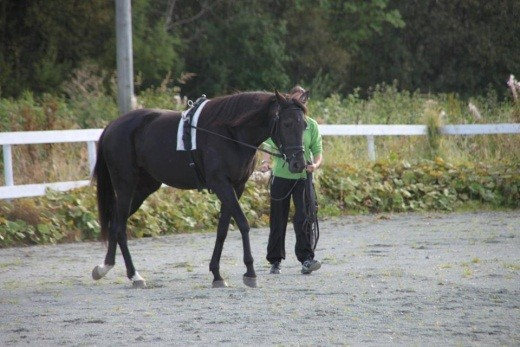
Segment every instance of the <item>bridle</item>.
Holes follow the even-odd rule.
[[[280,154],[276,156],[284,159],[284,161],[288,162],[297,156],[300,152],[304,152],[304,146],[302,145],[289,146],[285,146],[280,136],[279,132],[279,128],[280,112],[283,112],[295,110],[300,111],[303,115],[303,110],[297,106],[292,106],[278,111],[270,122],[270,136],[273,141],[277,147]],[[286,151],[290,151],[295,150],[293,154],[290,158],[287,158]]]

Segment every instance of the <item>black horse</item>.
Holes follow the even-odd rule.
[[[250,227],[238,201],[254,168],[257,147],[269,137],[273,139],[292,172],[302,172],[305,166],[302,142],[308,93],[293,98],[279,93],[247,92],[210,99],[202,108],[196,128],[196,149],[189,151],[177,151],[177,135],[182,113],[168,110],[144,109],[132,111],[115,120],[105,128],[99,140],[97,158],[93,178],[97,183],[97,197],[102,240],[108,241],[108,248],[104,263],[94,268],[92,275],[95,280],[102,278],[115,264],[116,249],[119,244],[125,263],[128,277],[135,287],[145,287],[145,281],[135,270],[127,244],[127,219],[138,210],[145,199],[163,184],[182,189],[194,189],[204,187],[215,193],[221,202],[221,207],[215,246],[209,268],[213,275],[213,287],[223,287],[228,286],[220,275],[219,264],[231,217],[233,217],[241,233],[243,244],[244,260],[247,270],[243,278],[245,285],[256,287],[256,278],[250,246],[249,233]]]

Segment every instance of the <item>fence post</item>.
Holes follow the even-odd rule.
[[[97,158],[96,151],[96,142],[94,141],[89,141],[87,142],[88,154],[89,162],[90,176],[92,176]]]
[[[368,135],[367,138],[367,146],[369,158],[371,161],[375,161],[376,159],[375,145],[374,136],[372,135]]]
[[[3,145],[3,149],[4,169],[5,185],[8,186],[13,186],[14,184],[13,171],[12,160],[12,156],[11,145]]]

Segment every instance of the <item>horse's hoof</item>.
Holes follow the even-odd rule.
[[[99,264],[97,267],[96,265],[92,271],[92,277],[94,280],[98,280],[102,278],[103,277],[99,272]]]
[[[212,288],[227,288],[228,286],[228,284],[223,280],[219,280],[217,281],[213,281],[212,284]]]
[[[257,279],[258,278],[254,277],[243,276],[243,283],[247,286],[251,288],[257,288]]]
[[[133,288],[138,289],[142,289],[146,288],[146,282],[143,280],[134,280],[132,284]]]

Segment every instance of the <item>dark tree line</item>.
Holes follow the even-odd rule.
[[[215,95],[241,90],[287,88],[300,82],[322,96],[335,92],[346,94],[359,86],[362,91],[379,83],[397,80],[401,88],[429,92],[456,92],[463,96],[483,94],[490,88],[504,94],[509,73],[520,75],[520,2],[516,0],[370,0],[132,0],[133,18],[134,69],[139,81],[137,90],[160,85],[170,75],[169,84],[179,86],[183,94],[193,97],[202,94]],[[16,97],[25,90],[41,93],[59,93],[63,82],[70,78],[72,71],[85,66],[95,67],[109,77],[115,69],[115,5],[113,0],[0,0],[0,97]]]

